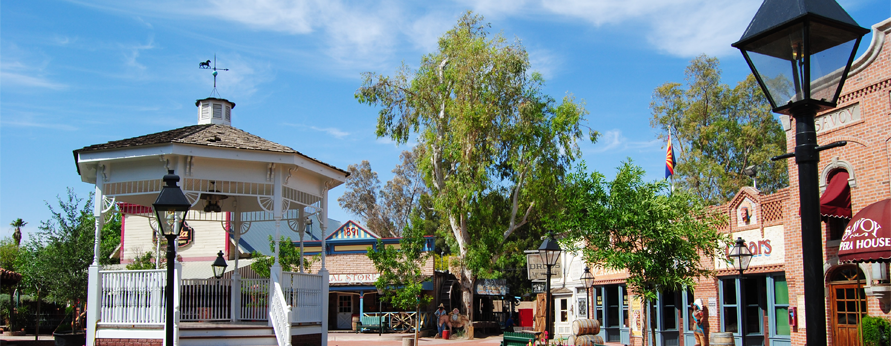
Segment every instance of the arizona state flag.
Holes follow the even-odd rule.
[[[667,147],[666,158],[665,177],[666,179],[670,177],[674,174],[674,167],[676,162],[673,150],[670,130],[669,132],[668,143]]]

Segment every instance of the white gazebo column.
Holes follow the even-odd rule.
[[[235,251],[234,270],[232,274],[230,297],[230,318],[231,322],[237,322],[240,318],[241,296],[240,273],[238,268],[240,253],[240,249],[239,247],[242,224],[241,219],[241,213],[238,207],[237,201],[238,197],[233,197],[234,211],[229,214],[230,219],[228,224],[229,226],[229,232],[234,235],[235,243]]]
[[[298,227],[299,231],[298,231],[300,239],[300,245],[299,272],[304,274],[304,238],[306,225],[305,212],[305,207],[301,206],[298,211]]]
[[[322,281],[322,317],[321,340],[322,345],[328,345],[328,320],[329,288],[329,273],[326,267],[326,242],[328,223],[328,192],[331,181],[327,181],[323,184],[322,193],[321,209],[319,213],[320,226],[321,230],[321,269],[318,271]]]
[[[94,346],[100,303],[100,288],[99,263],[101,235],[101,231],[104,225],[104,217],[103,213],[104,203],[103,189],[104,181],[103,171],[104,167],[100,165],[98,168],[95,187],[93,213],[95,221],[94,248],[94,256],[93,261],[88,270],[87,314],[87,329],[86,342],[87,346]]]
[[[279,259],[281,231],[281,221],[283,217],[283,205],[282,182],[282,174],[280,165],[276,165],[273,169],[274,169],[273,210],[273,217],[275,222],[274,255],[274,263],[271,268],[280,278],[281,272],[281,267]]]

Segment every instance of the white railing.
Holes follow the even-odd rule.
[[[182,321],[199,321],[230,320],[231,288],[231,279],[183,279],[182,283],[180,297],[181,299]]]
[[[252,320],[263,321],[267,320],[268,316],[269,279],[240,279],[241,289],[241,307],[240,320]]]
[[[166,320],[164,292],[166,285],[166,269],[155,270],[100,271],[100,295],[98,323],[103,324],[124,324],[135,325],[164,324]]]
[[[273,271],[271,274],[272,288],[272,295],[269,307],[269,318],[275,332],[277,341],[279,346],[291,346],[291,323],[289,319],[292,310],[285,300],[282,291],[282,286],[279,279],[278,274]]]
[[[291,323],[321,323],[323,310],[322,303],[322,279],[321,275],[290,272],[283,272],[281,285],[288,304],[292,306],[291,319]]]

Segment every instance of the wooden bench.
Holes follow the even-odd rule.
[[[361,316],[360,321],[356,329],[357,333],[363,329],[367,329],[374,330],[376,329],[382,332],[384,327],[381,325],[386,323],[386,319],[381,317],[373,316]]]
[[[532,333],[520,332],[505,332],[503,335],[503,340],[501,344],[503,346],[524,346],[528,345],[530,341],[535,342],[536,334]]]

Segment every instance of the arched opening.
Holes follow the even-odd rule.
[[[829,279],[831,306],[830,318],[834,345],[860,346],[860,339],[857,331],[862,317],[867,316],[867,301],[863,287],[866,277],[857,265],[846,265],[835,268],[830,274]]]
[[[852,216],[851,205],[851,195],[849,183],[849,173],[844,169],[835,169],[828,174],[827,178],[828,184],[820,199],[821,218],[826,225],[828,236],[828,240],[840,240],[844,233],[846,227]]]

